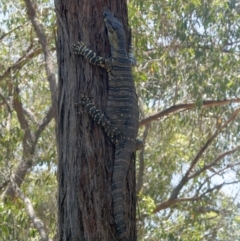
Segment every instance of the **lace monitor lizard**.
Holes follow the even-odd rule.
[[[138,102],[133,78],[131,68],[135,63],[135,59],[132,53],[126,50],[124,29],[120,21],[109,12],[105,11],[103,15],[104,20],[108,33],[108,37],[111,49],[111,58],[104,58],[99,56],[94,52],[86,47],[86,45],[82,42],[75,43],[72,47],[74,54],[81,55],[85,57],[89,63],[99,66],[106,69],[108,73],[109,83],[107,108],[106,115],[95,107],[95,106],[91,99],[84,95],[81,95],[81,101],[75,105],[81,105],[84,109],[94,120],[96,122],[102,126],[107,135],[115,146],[115,155],[112,182],[113,211],[118,237],[120,241],[129,241],[124,217],[123,191],[130,160],[132,155],[135,150],[140,148],[141,142],[136,139],[138,131],[139,114],[138,107]]]

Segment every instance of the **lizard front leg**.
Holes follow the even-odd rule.
[[[73,44],[72,47],[74,54],[79,55],[80,55],[84,56],[87,61],[92,64],[95,65],[99,66],[103,68],[108,68],[108,59],[106,59],[103,57],[98,56],[95,52],[91,50],[81,41],[82,42],[77,42],[77,44]]]

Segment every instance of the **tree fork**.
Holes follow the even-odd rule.
[[[106,31],[102,15],[104,10],[110,10],[123,24],[128,40],[130,35],[127,23],[127,8],[126,1],[112,1],[108,0],[86,1],[65,1],[55,0],[58,30],[57,48],[59,75],[58,118],[58,186],[59,190],[58,199],[58,232],[59,240],[95,240],[117,240],[117,236],[115,224],[113,219],[111,186],[114,156],[114,147],[107,138],[100,126],[96,125],[87,114],[76,115],[77,111],[74,104],[79,101],[81,93],[93,98],[93,101],[100,110],[105,111],[107,102],[107,75],[106,71],[96,66],[89,65],[82,57],[74,56],[71,50],[71,44],[81,40],[90,48],[102,57],[109,57],[110,53],[109,45]],[[128,228],[129,236],[131,241],[136,240],[136,222],[135,218],[136,214],[135,173],[135,164],[133,160],[130,164],[126,182],[124,203],[125,211],[125,217]]]

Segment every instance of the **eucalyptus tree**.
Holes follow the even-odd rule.
[[[56,112],[61,106],[65,106],[58,123],[69,123],[64,127],[71,129],[69,140],[77,139],[71,145],[68,158],[71,172],[82,163],[84,158],[77,162],[80,153],[87,153],[89,161],[83,165],[85,171],[77,176],[77,172],[72,177],[76,182],[85,173],[90,173],[79,185],[77,190],[69,189],[68,198],[77,195],[77,199],[73,206],[68,206],[71,216],[76,212],[76,204],[83,197],[98,200],[103,212],[95,215],[98,205],[91,209],[91,215],[78,213],[78,217],[84,217],[84,230],[93,225],[97,233],[101,233],[102,237],[109,237],[110,233],[115,234],[114,226],[111,220],[111,194],[105,190],[110,187],[113,148],[99,127],[92,122],[87,115],[76,116],[73,104],[78,101],[83,90],[91,94],[97,104],[103,111],[106,106],[107,94],[107,77],[104,71],[88,65],[79,57],[73,56],[70,49],[71,43],[81,39],[90,47],[101,55],[108,56],[110,51],[102,18],[103,5],[111,9],[123,22],[128,37],[127,12],[128,7],[128,22],[131,27],[132,42],[137,56],[138,64],[134,71],[141,113],[139,133],[145,144],[136,159],[137,226],[138,240],[237,240],[239,236],[239,160],[239,33],[239,16],[240,6],[238,1],[201,1],[197,0],[177,1],[129,0],[128,4],[109,1],[94,1],[95,6],[89,1],[80,6],[72,2],[56,2],[56,8],[52,1],[8,1],[2,0],[0,4],[0,73],[1,97],[0,180],[1,193],[5,201],[0,204],[0,231],[4,240],[31,240],[46,237],[50,240],[57,233],[56,220],[56,153],[55,124]],[[63,56],[57,69],[56,56],[56,23],[54,10],[58,16],[58,23],[63,36]],[[107,186],[94,192],[91,183],[105,175]],[[56,94],[58,87],[57,70],[61,78],[59,93],[65,93],[59,101],[63,104],[56,107]],[[134,163],[132,163],[128,180],[130,190],[134,190]],[[37,225],[33,214],[44,222],[44,227]],[[104,227],[101,215],[110,222]],[[86,195],[76,194],[80,190],[86,191]],[[130,196],[134,205],[134,191]],[[99,193],[108,193],[103,198]],[[85,148],[73,150],[75,146]],[[66,25],[66,19],[72,24]]]
[[[56,153],[54,127],[53,119],[56,118],[56,94],[57,90],[56,67],[56,61],[54,55],[55,44],[54,43],[54,10],[52,5],[48,3],[34,4],[30,1],[6,1],[2,0],[0,4],[0,19],[1,23],[0,32],[0,53],[1,110],[0,114],[1,122],[1,136],[0,140],[1,150],[0,166],[1,170],[0,181],[2,202],[1,205],[1,236],[2,240],[26,240],[26,237],[36,237],[36,229],[41,230],[42,226],[38,222],[32,203],[40,202],[38,208],[37,215],[44,219],[49,227],[54,226],[54,221],[50,224],[46,219],[47,216],[52,218],[48,219],[52,221],[56,214],[50,210],[46,211],[41,207],[41,203],[46,203],[51,207],[52,205],[50,200],[54,198],[54,192],[56,192],[56,182],[53,177],[53,168],[56,164]],[[49,180],[51,180],[48,190],[44,193],[45,187],[42,183],[49,184]],[[29,228],[29,221],[28,216],[34,226]],[[23,189],[27,188],[26,194],[20,189],[23,184]],[[40,236],[48,238],[45,231]],[[19,197],[23,201],[20,205],[17,200]],[[35,184],[39,184],[39,189],[36,188]],[[23,210],[28,211],[23,214]],[[41,166],[45,167],[41,170]]]

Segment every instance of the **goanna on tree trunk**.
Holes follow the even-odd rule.
[[[103,17],[104,10],[110,10],[123,24],[128,41],[127,8],[126,1],[65,1],[55,0],[58,27],[57,48],[59,75],[58,118],[58,181],[59,185],[58,204],[58,232],[59,240],[117,240],[117,234],[113,216],[112,203],[112,194],[111,190],[114,153],[114,147],[104,133],[101,127],[94,123],[92,119],[86,114],[76,115],[75,103],[79,102],[81,93],[91,97],[97,108],[104,112],[107,106],[108,80],[106,70],[89,64],[83,58],[74,56],[70,44],[82,41],[100,56],[109,57],[110,49]],[[135,210],[136,206],[135,187],[135,168],[134,161],[131,161],[127,175],[124,197],[125,218],[130,241],[136,240],[136,231]]]

